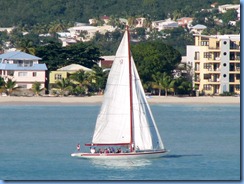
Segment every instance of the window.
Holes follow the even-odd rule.
[[[7,75],[12,76],[14,75],[14,71],[10,70],[8,72],[7,70]]]
[[[206,80],[211,79],[211,75],[209,74],[204,74],[204,79]]]
[[[235,85],[236,91],[240,91],[240,85],[236,85],[236,87]]]
[[[234,63],[230,63],[229,66],[229,71],[235,71],[235,67]]]
[[[62,79],[62,75],[60,74],[55,74],[55,80],[61,80]]]
[[[211,68],[211,64],[207,63],[204,63],[204,69],[208,69]]]
[[[199,60],[200,59],[199,55],[200,53],[199,52],[195,52],[195,57],[194,58],[195,60]]]
[[[201,46],[208,46],[209,44],[209,42],[207,41],[201,41]]]
[[[203,86],[204,90],[211,90],[211,85],[207,84],[204,84]]]
[[[20,77],[22,77],[27,76],[27,72],[19,72],[18,75]]]
[[[235,41],[230,41],[230,49],[239,49],[239,47]]]
[[[37,72],[33,72],[33,77],[36,77],[37,76]]]
[[[204,52],[204,56],[202,57],[207,58],[211,58],[211,53],[207,52]]]
[[[235,82],[234,74],[230,74],[229,77],[229,82]]]
[[[24,61],[24,67],[32,67],[33,65],[33,61]]]
[[[22,67],[23,67],[23,61],[18,60],[17,62],[16,60],[17,66]]]
[[[240,80],[240,74],[236,74],[236,80]]]

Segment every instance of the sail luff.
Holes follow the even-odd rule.
[[[132,82],[132,64],[131,60],[130,45],[130,41],[129,28],[127,25],[126,29],[127,33],[128,45],[128,54],[129,70],[129,86],[130,102],[130,150],[132,153],[133,149],[133,145],[132,147],[133,143],[133,99]]]

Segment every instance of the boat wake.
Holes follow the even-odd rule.
[[[186,154],[184,155],[167,155],[163,157],[166,158],[174,158],[187,157],[193,157],[204,156],[200,154]]]
[[[90,159],[89,162],[96,167],[100,167],[110,169],[132,169],[137,167],[141,167],[148,166],[152,164],[152,161],[148,159],[128,159],[112,160],[106,159],[108,160],[98,159]]]

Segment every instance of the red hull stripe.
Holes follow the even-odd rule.
[[[88,143],[84,145],[87,146],[123,146],[131,144],[129,143],[110,143],[100,144],[92,143]]]
[[[93,153],[95,154],[89,153],[84,153],[80,155],[82,156],[95,156],[93,157],[100,156],[131,156],[142,155],[149,154],[147,155],[151,154],[164,153],[168,151],[156,151],[154,152],[144,152],[128,153],[101,153],[103,154],[97,153]]]

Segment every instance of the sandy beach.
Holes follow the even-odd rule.
[[[103,96],[80,97],[26,97],[4,96],[6,97],[0,96],[0,105],[78,105],[101,104],[102,100],[103,100]],[[157,96],[153,96],[147,99],[149,103],[150,104],[240,104],[240,97],[220,96],[216,96],[210,97],[212,96],[190,97],[179,97],[167,96],[169,97],[161,96],[162,97]]]

